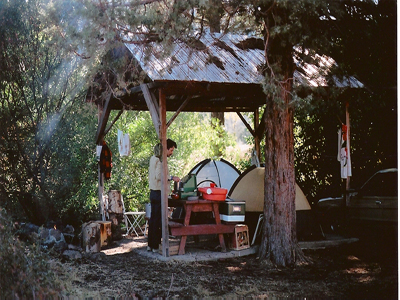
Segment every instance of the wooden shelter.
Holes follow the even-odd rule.
[[[205,33],[199,38],[194,38],[185,42],[175,44],[172,50],[168,55],[164,55],[165,50],[162,45],[154,43],[144,45],[126,44],[124,49],[118,49],[119,54],[128,55],[134,60],[140,70],[145,73],[146,77],[141,84],[122,90],[104,95],[101,90],[93,91],[87,96],[99,106],[99,122],[96,138],[97,145],[101,145],[104,137],[124,110],[146,110],[150,112],[155,129],[164,149],[166,149],[167,129],[180,112],[236,112],[254,137],[257,154],[260,156],[259,144],[264,133],[265,125],[264,117],[259,118],[259,108],[267,102],[261,83],[263,79],[261,72],[265,61],[263,40],[252,37],[227,34]],[[164,150],[162,162],[163,166],[162,187],[162,256],[169,256],[167,205],[168,201],[167,162],[166,153]],[[309,85],[320,85],[326,82],[323,77],[317,74],[318,67],[311,68],[308,64],[298,64],[294,79],[297,83]],[[241,112],[254,112],[254,122],[253,126],[247,123]],[[102,174],[99,169],[99,199],[102,203],[103,183]],[[107,127],[111,110],[120,110],[115,120]],[[338,84],[359,85],[358,81],[347,79],[347,83],[338,80]],[[168,121],[166,111],[176,112]],[[333,64],[333,60],[325,59],[320,63]]]

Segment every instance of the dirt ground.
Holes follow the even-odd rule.
[[[199,262],[162,261],[141,255],[136,251],[122,253],[114,249],[73,262],[64,262],[70,271],[71,283],[69,295],[94,299],[106,298],[123,299],[183,298],[232,299],[244,298],[267,299],[293,298],[312,299],[398,299],[398,264],[397,237],[387,237],[378,233],[372,237],[362,238],[357,242],[319,250],[303,250],[312,263],[292,268],[278,268],[264,263],[258,259],[256,254],[248,256]]]

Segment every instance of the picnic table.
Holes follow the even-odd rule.
[[[169,206],[172,207],[183,206],[185,213],[185,217],[182,223],[173,221],[169,221],[168,224],[171,235],[176,236],[181,236],[178,254],[181,255],[185,254],[185,249],[187,236],[218,234],[220,245],[223,252],[226,252],[226,248],[223,234],[229,233],[233,233],[235,229],[235,224],[222,224],[221,222],[219,210],[219,205],[222,201],[198,200],[177,200],[169,199]],[[193,212],[212,212],[215,220],[215,224],[190,224],[190,220]]]

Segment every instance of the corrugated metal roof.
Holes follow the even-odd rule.
[[[298,69],[294,73],[294,81],[299,84],[304,85],[315,87],[322,86],[328,86],[328,73],[331,69],[337,65],[334,59],[325,55],[312,54],[312,60],[314,64],[304,62],[299,60],[295,55],[294,60]],[[332,76],[331,80],[335,83],[336,87],[343,87],[362,88],[364,85],[353,76],[348,77],[344,77],[341,79],[336,76]],[[297,48],[294,49],[300,52],[301,50]]]
[[[125,44],[140,64],[142,68],[153,81],[188,81],[205,82],[228,83],[259,83],[263,80],[260,70],[265,62],[264,51],[256,48],[241,49],[238,45],[251,38],[251,36],[214,33],[205,33],[199,40],[197,47],[190,47],[183,42],[175,44],[170,55],[165,57],[162,45],[155,43],[145,45]],[[296,61],[298,68],[294,73],[295,82],[309,86],[328,86],[325,76],[321,75],[321,68],[325,71],[336,63],[332,58],[319,56],[315,59],[319,61],[319,66],[302,62]],[[335,82],[338,87],[363,87],[362,83],[353,77],[342,80],[335,78]]]
[[[258,70],[264,62],[264,58],[260,50],[254,49],[242,50],[235,46],[235,43],[240,42],[239,36],[216,34],[206,34],[199,40],[206,46],[201,50],[193,49],[183,43],[176,44],[168,57],[158,54],[163,52],[162,46],[156,43],[151,44],[151,51],[149,56],[145,57],[146,50],[142,46],[131,44],[126,45],[136,59],[140,62],[141,66],[150,78],[155,81],[159,80],[184,81],[197,81],[225,83],[261,83],[262,77]],[[242,40],[248,37],[240,36]],[[226,46],[224,49],[217,45]]]

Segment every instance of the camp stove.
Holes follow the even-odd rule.
[[[197,190],[197,184],[196,175],[194,174],[189,174],[182,178],[180,182],[174,182],[174,188],[173,195],[178,195],[178,199],[182,199],[185,200],[189,197],[195,197],[198,195]]]

